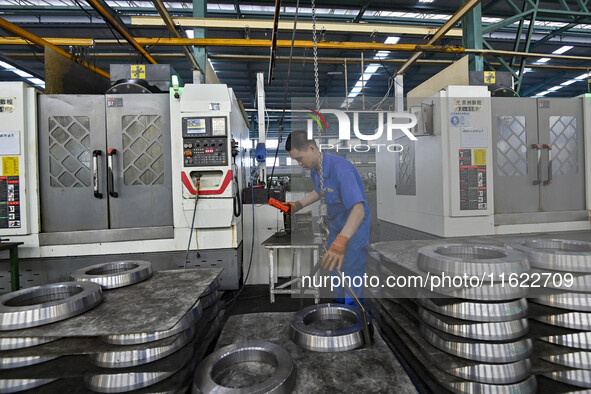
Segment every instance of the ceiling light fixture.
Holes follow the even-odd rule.
[[[568,86],[576,82],[579,82],[580,80],[573,79],[571,80],[566,81],[560,84],[563,86]]]
[[[559,55],[564,53],[573,48],[573,46],[570,46],[566,45],[552,52],[553,54],[557,54]]]

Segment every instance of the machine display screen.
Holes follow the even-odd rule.
[[[214,153],[214,149],[212,148],[210,149],[206,149],[205,148],[204,153],[209,154]]]
[[[191,119],[187,119],[187,133],[192,134],[202,134],[206,133],[206,122],[204,118],[195,118]]]

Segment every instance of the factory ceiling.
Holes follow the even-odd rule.
[[[407,92],[462,56],[460,48],[482,48],[484,70],[513,71],[521,96],[554,97],[572,97],[589,91],[588,74],[591,69],[591,5],[589,0],[484,0],[465,18],[436,43],[442,51],[424,51],[416,62],[404,71],[404,91]],[[427,43],[436,31],[463,6],[461,0],[416,0],[374,1],[316,0],[315,5],[319,65],[319,92],[321,96],[357,98],[360,94],[381,98],[387,92],[393,76],[413,53],[408,50]],[[0,18],[39,37],[65,40],[49,40],[78,58],[108,72],[110,64],[149,63],[145,57],[97,12],[96,4],[103,5],[154,62],[172,65],[184,81],[191,82],[193,65],[185,55],[183,46],[167,44],[176,37],[166,26],[157,10],[157,1],[67,0],[0,0]],[[206,48],[208,58],[220,81],[231,86],[247,108],[256,107],[256,73],[269,71],[270,47],[276,3],[272,1],[217,0],[205,3],[196,0],[195,3],[178,1],[163,3],[177,26],[177,35],[190,38],[225,39],[200,42],[208,45],[190,48]],[[271,86],[266,86],[268,108],[282,108],[287,85],[287,96],[313,97],[315,90],[312,41],[312,4],[304,1],[281,1],[279,9],[278,45]],[[44,77],[44,49],[30,41],[16,40],[17,34],[0,25],[0,81],[25,80],[42,87]],[[298,17],[288,85],[287,79],[293,22]],[[523,52],[550,55],[546,57],[522,57]],[[390,47],[378,48],[381,43],[395,44]],[[519,56],[498,51],[518,51]],[[479,20],[483,21],[474,26],[468,20]]]

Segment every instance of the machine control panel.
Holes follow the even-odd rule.
[[[182,120],[183,148],[183,162],[185,167],[216,166],[225,166],[229,164],[228,151],[228,140],[226,122],[226,117],[184,117]]]

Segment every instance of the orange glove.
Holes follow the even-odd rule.
[[[349,239],[345,236],[339,234],[332,243],[329,248],[324,255],[321,262],[323,268],[328,269],[331,271],[335,269],[335,267],[340,270],[342,266],[345,254],[347,244]]]
[[[286,213],[289,215],[295,214],[295,213],[303,208],[303,205],[298,201],[294,202],[288,202],[286,203],[290,206],[290,210]]]

